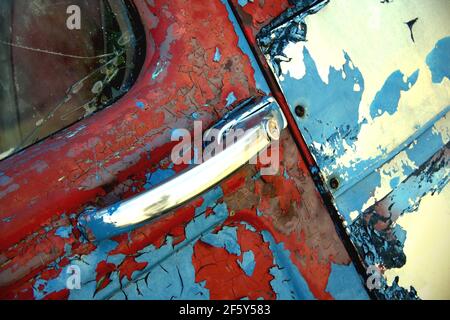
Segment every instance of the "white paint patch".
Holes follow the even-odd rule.
[[[359,212],[357,211],[351,211],[353,212],[349,212],[351,213],[349,214],[352,221],[353,221],[359,216]]]
[[[282,62],[280,64],[281,70],[284,75],[289,73],[290,77],[297,79],[301,79],[305,76],[306,72],[304,61],[304,57],[303,52],[305,46],[305,42],[298,42],[296,43],[290,42],[286,47],[283,52],[288,58],[289,56],[290,61]]]
[[[423,198],[417,211],[416,212],[407,214],[399,218],[398,222],[407,232],[407,237],[405,243],[404,252],[408,258],[405,265],[400,269],[394,269],[388,270],[385,274],[389,284],[393,282],[395,276],[399,276],[399,284],[403,287],[408,288],[412,286],[418,291],[418,295],[423,299],[450,299],[450,257],[448,250],[450,243],[450,208],[447,201],[450,197],[450,185],[447,185],[440,194],[428,195]]]
[[[447,115],[443,117],[443,118],[436,122],[432,129],[432,132],[437,135],[439,135],[442,137],[442,141],[445,146],[450,140],[450,121],[448,113]]]

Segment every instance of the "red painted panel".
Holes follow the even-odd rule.
[[[170,153],[170,145],[163,147],[169,141],[172,128],[193,128],[193,121],[189,116],[195,112],[200,114],[205,127],[223,115],[227,95],[232,91],[239,100],[255,94],[253,73],[247,56],[243,55],[237,44],[238,39],[229,21],[225,7],[214,2],[204,3],[193,1],[188,7],[184,1],[156,2],[154,6],[138,0],[137,4],[148,33],[147,59],[139,79],[130,92],[122,99],[111,107],[36,145],[0,163],[0,171],[12,180],[2,189],[0,220],[0,232],[2,236],[0,251],[5,249],[36,231],[47,223],[48,219],[66,213],[78,212],[81,204],[95,203],[97,197],[107,193],[105,186],[112,187],[146,167],[151,166]],[[220,63],[213,63],[214,52],[217,46],[221,47],[222,58]],[[155,80],[151,78],[159,63],[168,64]],[[135,102],[144,102],[144,111],[137,107]],[[153,157],[150,161],[147,157],[149,151]]]

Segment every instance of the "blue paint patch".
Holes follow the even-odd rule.
[[[163,62],[159,61],[152,75],[152,79],[155,80],[157,79],[159,75],[163,72],[166,66],[167,62]]]
[[[426,58],[426,62],[432,74],[432,79],[433,83],[441,83],[444,78],[450,79],[450,37],[446,37],[438,41],[433,49]]]
[[[136,103],[136,107],[137,107],[142,110],[146,109],[145,108],[145,104],[143,102],[139,101],[137,102]]]
[[[108,256],[106,260],[107,263],[111,263],[117,266],[118,266],[125,260],[126,256],[123,254],[115,254],[117,255]]]
[[[238,4],[242,7],[244,7],[248,4],[248,0],[238,0]]]
[[[140,251],[140,256],[135,260],[138,262],[147,262],[152,264],[152,267],[141,276],[137,271],[133,275],[134,281],[130,282],[123,288],[121,292],[114,294],[113,299],[123,299],[125,294],[126,299],[136,300],[149,299],[156,300],[189,299],[209,299],[209,291],[205,286],[205,282],[196,283],[195,278],[195,270],[192,264],[193,247],[192,243],[186,245],[180,250],[174,250],[172,237],[167,237],[165,245],[158,249],[152,246]]]
[[[396,224],[394,228],[394,233],[397,240],[401,242],[400,243],[404,244],[406,240],[407,235],[407,231],[402,228],[399,224]]]
[[[206,233],[210,232],[216,226],[224,222],[228,217],[228,209],[225,203],[217,204],[217,201],[223,197],[223,192],[220,187],[216,187],[204,195],[203,196],[204,201],[202,205],[195,210],[195,217],[191,223],[187,225],[185,230],[186,238],[191,240],[202,237],[202,233],[208,234]],[[208,208],[213,208],[214,214],[207,217],[206,218],[204,214]]]
[[[174,170],[170,169],[159,169],[154,172],[150,173],[146,175],[147,180],[144,186],[145,189],[148,190],[167,180],[175,175],[176,173]]]
[[[226,226],[216,234],[210,233],[202,237],[201,241],[215,247],[224,249],[231,254],[236,254],[234,255],[241,256],[241,251],[240,246],[238,242],[237,235],[237,227],[230,227]]]
[[[256,181],[257,180],[261,178],[262,176],[261,171],[258,171],[252,178],[252,180]]]
[[[71,290],[70,292],[69,299],[80,300],[89,300],[93,299],[96,288],[96,283],[95,279],[96,275],[96,268],[98,263],[106,259],[109,253],[117,247],[117,242],[109,240],[106,240],[99,243],[97,248],[91,253],[80,258],[71,259],[70,265],[63,268],[60,275],[56,278],[50,280],[46,280],[39,278],[35,281],[33,288],[34,297],[39,301],[49,294],[67,289],[67,281],[70,275],[68,271],[70,266],[76,266],[80,268],[81,284],[81,290]]]
[[[5,186],[11,182],[12,180],[11,178],[7,176],[2,172],[0,172],[0,186]]]
[[[298,269],[293,263],[290,258],[291,255],[289,251],[284,248],[284,244],[282,243],[277,244],[271,234],[267,231],[262,231],[262,235],[265,242],[269,243],[270,250],[273,251],[275,267],[271,268],[270,273],[275,277],[271,282],[272,287],[277,296],[277,299],[284,300],[313,300],[315,298],[309,288],[308,284],[300,273]]]
[[[243,253],[242,262],[238,260],[238,263],[247,276],[251,277],[252,276],[255,269],[256,263],[254,254],[251,250]]]
[[[198,112],[195,112],[191,114],[191,118],[194,120],[199,120],[201,116],[200,115]]]
[[[70,256],[72,253],[72,246],[70,244],[66,243],[64,246],[64,255],[66,256]]]
[[[244,221],[243,222],[242,220],[241,225],[244,225],[246,229],[247,230],[248,230],[252,232],[256,232],[257,230],[251,225]]]
[[[401,95],[401,91],[405,92],[410,90],[414,86],[417,81],[419,74],[419,70],[417,70],[405,81],[403,80],[404,74],[398,70],[390,75],[379,92],[376,95],[370,107],[370,113],[372,118],[376,118],[380,116],[386,112],[390,115],[393,115],[397,110]]]
[[[357,182],[353,187],[347,190],[341,194],[336,199],[339,210],[340,213],[347,222],[350,223],[352,222],[350,215],[351,212],[356,211],[361,211],[364,205],[371,196],[373,192],[377,187],[381,185],[381,177],[379,173],[374,171],[362,180]]]
[[[12,221],[13,217],[12,216],[10,217],[6,217],[2,219],[2,222],[9,223]]]
[[[286,180],[290,179],[289,175],[286,168],[285,167],[283,175]]]
[[[186,136],[190,138],[190,132],[183,128],[173,128],[171,131],[171,137],[178,137],[176,138],[181,139],[181,137],[185,137]]]
[[[218,49],[217,47],[215,52],[213,61],[216,62],[220,62],[221,59],[221,55],[219,47]]]
[[[63,227],[59,227],[55,232],[55,236],[56,235],[62,238],[67,239],[71,237],[69,236],[73,233],[72,232],[73,227],[71,226],[61,226]]]
[[[395,177],[391,179],[390,182],[390,186],[392,189],[396,188],[399,184],[400,183],[400,179],[399,177]]]
[[[441,119],[450,117],[450,106],[447,106],[444,110],[428,123],[419,131],[417,136],[413,137],[412,142],[405,147],[405,151],[407,154],[409,159],[418,167],[427,161],[430,157],[441,149],[444,145],[444,137],[434,128],[434,124]],[[408,176],[412,173],[411,169],[408,170]]]
[[[231,105],[236,101],[237,101],[237,99],[234,93],[235,92],[231,92],[227,97],[226,99],[227,103],[226,105],[227,107]]]
[[[118,209],[120,207],[120,203],[117,203],[113,205],[109,207],[108,207],[107,211],[109,215],[111,215],[115,213]]]
[[[326,291],[330,293],[336,300],[369,300],[369,297],[364,287],[362,278],[360,277],[353,264],[347,265],[349,266],[334,264],[333,262],[331,269],[331,273],[329,277],[327,286]]]

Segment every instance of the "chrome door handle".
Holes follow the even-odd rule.
[[[201,194],[227,177],[249,161],[260,152],[270,145],[272,140],[278,140],[282,131],[287,125],[286,119],[276,101],[271,97],[256,97],[248,99],[238,106],[214,126],[223,142],[231,134],[235,134],[236,130],[242,129],[242,134],[237,141],[202,163],[191,168],[179,174],[156,187],[132,198],[100,210],[90,209],[81,214],[78,220],[78,227],[88,240],[100,240],[112,237],[132,230],[151,220],[160,217],[164,214]],[[205,137],[213,131],[209,130],[205,132]]]

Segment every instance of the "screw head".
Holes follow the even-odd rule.
[[[278,123],[274,118],[270,119],[266,122],[266,131],[269,137],[273,140],[279,140],[280,138],[280,129]]]
[[[329,184],[331,188],[336,190],[337,189],[338,189],[340,184],[338,179],[337,178],[334,178],[330,179],[330,180]]]
[[[295,114],[300,118],[304,118],[306,113],[306,111],[305,107],[301,105],[297,105],[295,108]]]

